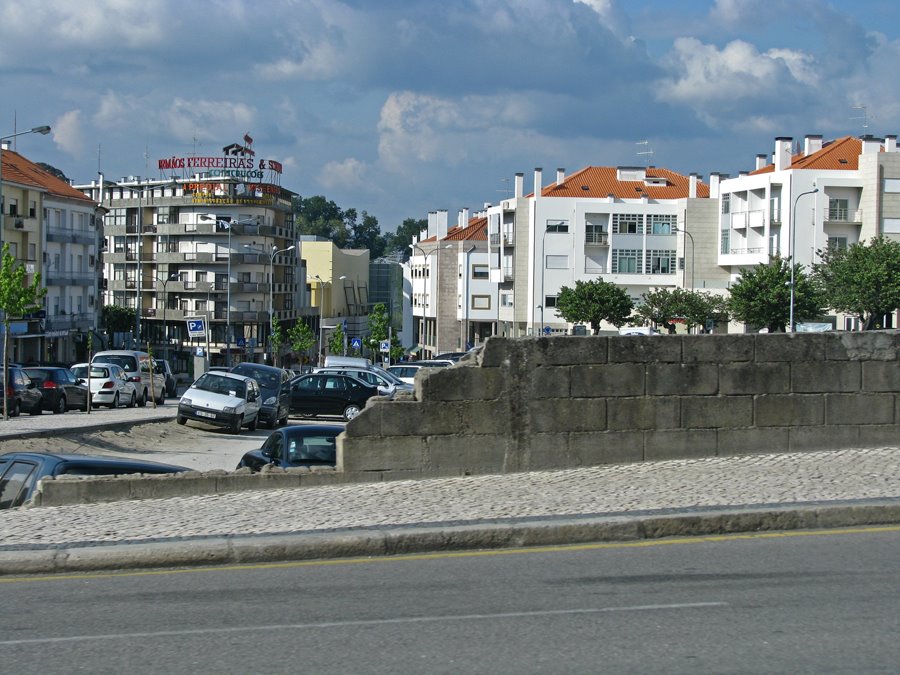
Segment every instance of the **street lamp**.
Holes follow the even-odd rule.
[[[35,133],[43,135],[48,134],[51,130],[50,126],[42,125],[29,130],[0,137],[0,195],[2,195],[2,143],[19,136]],[[3,212],[5,205],[0,197],[0,204],[3,204],[0,208],[0,251],[2,251],[3,243]]]
[[[676,226],[672,228],[672,232],[676,233],[680,232],[689,238],[692,247],[691,256],[691,261],[690,290],[693,291],[694,287],[694,271],[695,267],[694,263],[695,257],[695,244],[692,235],[686,230]]]
[[[820,189],[814,188],[815,189],[798,194],[794,201],[791,225],[790,271],[790,301],[789,322],[790,332],[793,333],[795,329],[794,311],[795,307],[795,274],[794,270],[795,266],[796,227],[796,210],[799,199],[803,196],[817,193]]]
[[[168,349],[169,343],[167,331],[167,309],[168,305],[167,286],[167,282],[178,279],[178,274],[174,272],[164,279],[156,277],[157,281],[162,283],[163,289],[164,303],[163,326],[164,352],[164,360],[169,361]]]
[[[269,286],[270,284],[269,301],[269,338],[268,343],[270,355],[270,364],[275,366],[275,350],[272,345],[274,334],[274,307],[273,303],[274,295],[274,259],[278,254],[287,252],[296,249],[294,245],[278,250],[277,246],[273,245],[270,259]]]

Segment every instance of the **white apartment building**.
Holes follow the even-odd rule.
[[[880,235],[900,240],[900,154],[897,150],[896,136],[855,138],[847,136],[825,143],[819,135],[807,135],[799,153],[793,150],[793,138],[776,137],[771,164],[766,155],[757,155],[755,170],[721,182],[719,200],[718,262],[734,282],[743,268],[767,263],[771,254],[793,259],[808,271],[820,258],[820,252],[830,245],[845,247]],[[832,318],[836,329],[858,329],[856,318],[835,314]],[[885,317],[886,327],[897,326],[897,317]]]

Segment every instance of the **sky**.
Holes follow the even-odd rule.
[[[341,207],[377,217],[382,232],[392,232],[405,218],[426,218],[429,211],[447,209],[453,223],[460,208],[476,211],[511,194],[515,172],[524,172],[526,193],[531,191],[534,168],[542,167],[545,184],[555,180],[557,167],[572,173],[586,166],[655,166],[703,176],[754,169],[755,155],[773,152],[775,137],[820,134],[827,140],[848,135],[900,133],[900,2],[889,0],[156,0],[0,0],[0,137],[48,123],[52,133],[15,138],[15,148],[31,160],[50,163],[77,183],[131,176],[160,177],[160,158],[221,155],[223,147],[250,135],[256,156],[282,163],[281,185],[305,197],[323,195]]]

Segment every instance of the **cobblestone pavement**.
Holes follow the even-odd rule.
[[[557,471],[251,492],[222,495],[0,511],[0,550],[131,542],[163,541],[201,537],[304,533],[416,524],[494,522],[515,519],[614,514],[769,504],[785,505],[829,501],[900,498],[900,447],[683,460]]]

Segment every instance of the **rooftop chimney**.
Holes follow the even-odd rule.
[[[775,140],[774,165],[775,172],[786,170],[790,167],[791,159],[791,155],[792,137],[777,137]]]
[[[897,152],[897,146],[896,141],[897,139],[896,135],[886,135],[884,141],[884,152]]]
[[[698,174],[692,172],[689,176],[689,193],[688,197],[692,199],[697,197]]]
[[[870,135],[866,135],[861,138],[862,144],[862,150],[861,154],[865,154],[876,153],[880,151],[882,144],[882,139]]]
[[[767,159],[768,159],[766,154],[756,154],[755,169],[758,170],[765,168],[767,164]]]
[[[461,226],[465,228],[468,224],[470,216],[468,207],[463,207],[463,208],[460,214],[461,220]]]
[[[542,187],[542,168],[537,166],[534,170],[534,193],[535,199],[541,195]]]
[[[436,212],[436,234],[438,241],[446,238],[448,231],[448,212],[445,208]]]
[[[515,174],[515,188],[514,197],[519,198],[523,197],[524,191],[524,174],[520,172]]]
[[[719,199],[719,193],[720,175],[718,172],[710,173],[709,185],[710,193],[710,198],[715,199]]]
[[[822,135],[806,135],[804,138],[804,155],[808,156],[821,150],[823,146]]]
[[[556,183],[557,185],[561,185],[565,179],[565,168],[557,168]]]

